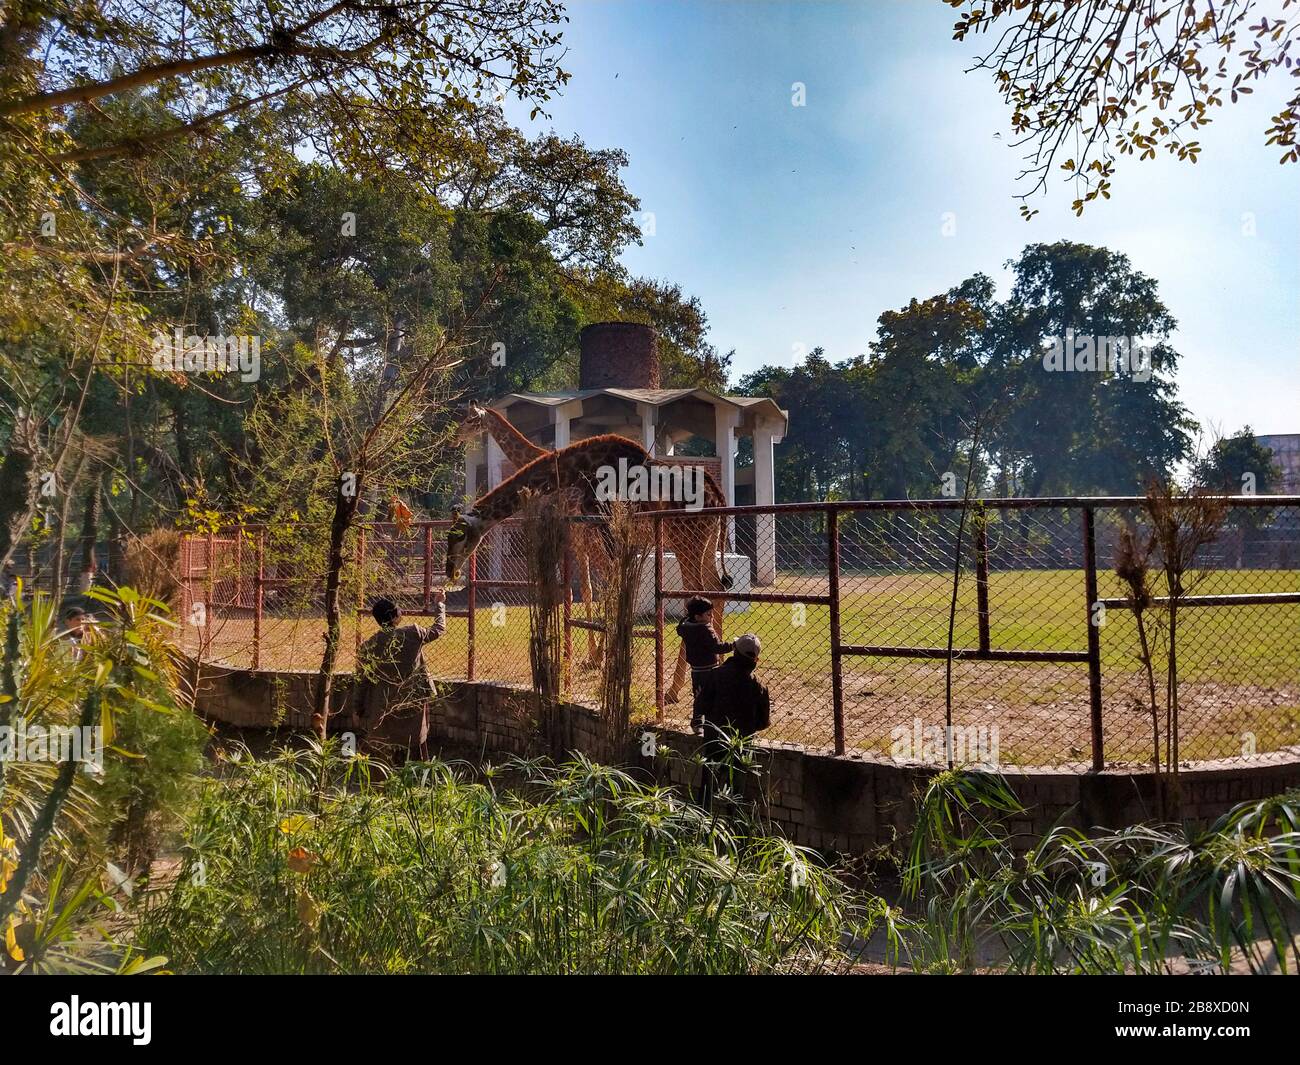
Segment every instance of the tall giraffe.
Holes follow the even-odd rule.
[[[532,462],[553,452],[532,442],[498,411],[472,403],[457,435],[458,442],[465,443],[485,432],[492,436],[517,472]],[[570,526],[570,535],[579,577],[579,595],[587,622],[593,622],[593,570],[598,581],[603,575],[606,561],[598,531],[573,522]],[[573,490],[562,491],[562,504],[565,515],[579,515],[584,512],[582,492]],[[587,628],[588,657],[583,667],[593,669],[599,667],[600,651],[595,631]]]
[[[458,581],[465,561],[492,527],[515,514],[522,504],[525,492],[576,492],[581,502],[581,514],[599,511],[594,484],[602,467],[616,467],[623,458],[629,467],[657,465],[642,446],[619,435],[595,436],[533,460],[476,501],[471,509],[457,514],[447,535],[446,574],[449,581]],[[724,589],[725,565],[720,576],[715,557],[720,544],[725,548],[726,516],[703,519],[682,515],[663,520],[664,544],[674,552],[685,588],[713,593]],[[687,673],[684,649],[680,650],[667,701],[677,702]],[[704,507],[725,506],[725,496],[706,473]],[[637,511],[676,510],[672,501],[633,504]],[[722,636],[719,607],[715,606],[709,622],[721,640]]]
[[[533,443],[498,411],[472,403],[457,435],[458,442],[464,443],[485,432],[492,436],[508,459],[517,470],[537,458],[549,453],[548,450]]]

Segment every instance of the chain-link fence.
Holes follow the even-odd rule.
[[[844,752],[861,751],[920,761],[946,760],[1092,768],[1228,758],[1264,758],[1300,750],[1300,498],[1235,498],[1217,518],[1211,534],[1172,572],[1142,499],[938,501],[799,504],[637,515],[644,534],[634,678],[635,698],[643,714],[681,725],[690,715],[690,683],[674,628],[689,594],[712,597],[725,640],[752,631],[764,646],[758,673],[773,695],[770,738]],[[235,534],[187,537],[182,562],[187,645],[208,660],[244,667],[315,670],[324,650],[322,565],[279,548],[266,530],[244,529]],[[449,632],[427,649],[428,664],[435,677],[529,684],[529,582],[522,527],[509,520],[491,528],[472,556],[461,586],[447,589]],[[379,594],[395,599],[410,619],[430,614],[443,579],[447,522],[365,526],[349,540],[341,593],[345,633],[336,669],[351,670],[355,648],[373,629],[367,606]],[[603,590],[610,582],[599,528],[585,518],[572,524],[566,568],[564,682],[572,698],[595,699],[600,684]],[[1137,564],[1147,596],[1139,603],[1116,565],[1131,576]]]

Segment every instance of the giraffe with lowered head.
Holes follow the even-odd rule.
[[[458,442],[465,443],[485,432],[491,436],[517,471],[539,458],[553,454],[550,450],[534,444],[500,412],[472,403],[457,435]],[[580,596],[587,622],[593,622],[593,574],[598,581],[604,571],[606,559],[597,531],[575,524],[570,526],[571,540],[579,574]],[[562,491],[562,502],[567,515],[582,515],[583,496],[579,490],[569,489]],[[600,652],[595,633],[590,627],[587,631],[588,657],[583,667],[593,669],[599,666]]]
[[[492,527],[515,514],[522,505],[525,491],[575,493],[580,514],[598,513],[601,505],[596,495],[596,482],[603,468],[617,468],[621,458],[631,467],[657,465],[642,446],[621,436],[607,434],[583,440],[557,451],[549,451],[517,470],[515,474],[477,499],[471,509],[456,514],[447,536],[446,575],[449,581],[458,581],[463,564]],[[699,517],[677,513],[663,521],[664,545],[676,555],[683,585],[691,591],[718,592],[731,584],[724,565],[720,574],[716,556],[720,545],[725,550],[726,517]],[[684,650],[679,653],[672,683],[665,697],[668,702],[678,701],[687,671]],[[705,474],[704,507],[725,507],[725,499],[713,479]],[[636,511],[678,510],[672,501],[634,502]],[[720,609],[717,605],[709,622],[721,640]]]

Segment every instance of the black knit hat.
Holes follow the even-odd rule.
[[[705,598],[701,597],[694,597],[689,599],[686,605],[686,610],[689,617],[711,612],[713,608],[712,602]]]

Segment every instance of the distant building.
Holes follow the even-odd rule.
[[[1273,461],[1282,471],[1282,477],[1273,494],[1300,495],[1300,433],[1289,434],[1256,435],[1257,442],[1272,452]]]

